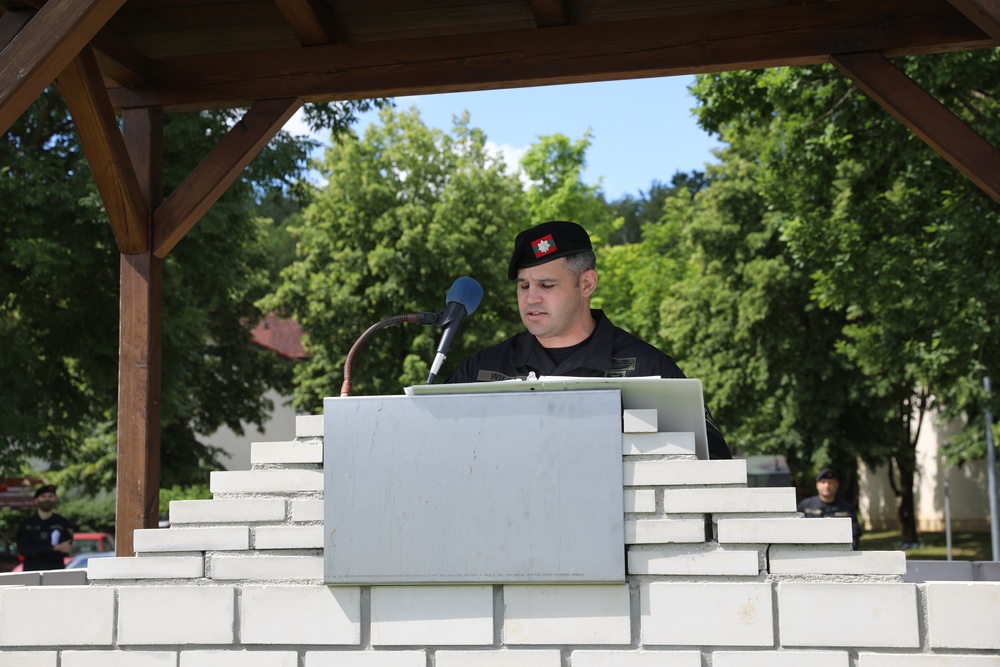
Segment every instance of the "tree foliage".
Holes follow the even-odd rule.
[[[997,368],[998,273],[996,269],[998,216],[993,202],[832,68],[816,66],[700,76],[694,89],[701,123],[729,144],[700,201],[713,220],[688,231],[738,229],[735,239],[711,249],[703,242],[726,237],[711,233],[693,248],[695,289],[708,297],[691,302],[683,295],[664,314],[664,321],[687,322],[716,303],[732,315],[732,341],[711,333],[715,326],[707,322],[700,333],[686,335],[689,350],[700,335],[708,342],[694,368],[721,381],[718,406],[721,421],[735,427],[753,448],[788,447],[800,460],[820,464],[859,455],[872,464],[893,463],[905,538],[916,536],[911,494],[915,470],[915,421],[931,405],[951,416],[971,411],[983,397],[976,389],[983,373]],[[897,64],[996,144],[1000,138],[996,124],[983,121],[997,116],[997,53],[988,51],[900,60]],[[742,173],[748,174],[744,196],[729,216],[719,207]],[[757,402],[735,388],[750,380]],[[745,256],[728,263],[726,246]],[[966,446],[960,456],[981,455],[982,450]],[[673,335],[682,334],[684,325],[667,324]],[[713,283],[723,286],[715,296],[707,293]],[[743,330],[757,316],[762,326]],[[778,422],[779,429],[767,429],[767,420]],[[699,263],[698,249],[709,251]]]
[[[119,252],[64,103],[54,91],[47,91],[0,140],[0,282],[0,373],[11,380],[0,389],[0,466],[16,475],[30,457],[47,462],[63,485],[79,484],[91,491],[114,486],[118,379],[118,292]],[[250,345],[249,329],[263,316],[255,302],[270,290],[263,242],[269,223],[253,215],[254,202],[268,191],[285,186],[304,166],[309,145],[282,133],[164,261],[162,409],[162,479],[165,486],[204,480],[207,468],[215,467],[214,452],[197,439],[225,424],[241,432],[241,421],[259,425],[270,407],[263,393],[268,386],[287,387],[291,376],[284,363]],[[218,111],[165,117],[165,191],[169,193],[227,130],[235,118],[234,113]]]
[[[345,136],[328,150],[319,168],[328,183],[314,197],[295,233],[299,259],[283,272],[283,283],[265,304],[294,316],[307,333],[306,346],[311,357],[296,369],[296,404],[306,409],[318,410],[322,397],[340,394],[345,359],[354,343],[368,327],[393,315],[442,309],[450,284],[464,274],[480,282],[485,294],[482,305],[466,322],[439,376],[445,378],[469,353],[512,334],[519,322],[506,272],[506,254],[528,213],[517,176],[509,173],[501,160],[487,153],[483,132],[468,126],[468,116],[458,119],[450,134],[425,127],[416,111],[381,110],[379,122],[369,127],[363,137]],[[352,394],[398,394],[404,386],[425,383],[440,333],[437,328],[402,325],[379,330],[358,354],[352,368]]]

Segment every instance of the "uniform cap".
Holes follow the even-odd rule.
[[[57,486],[53,485],[42,485],[36,489],[34,493],[34,497],[37,498],[44,493],[51,493],[55,494]]]
[[[508,271],[508,278],[512,280],[516,279],[518,269],[540,265],[558,258],[593,250],[589,235],[583,227],[575,223],[567,221],[548,221],[519,233],[515,240],[514,248]]]
[[[818,472],[815,478],[817,482],[823,479],[830,479],[839,480],[839,474],[837,470],[831,467],[825,467]]]

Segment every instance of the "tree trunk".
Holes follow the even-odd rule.
[[[899,485],[896,493],[897,507],[897,513],[900,535],[900,541],[904,544],[915,544],[918,540],[914,493],[915,466],[912,461],[903,461],[896,459],[896,466],[899,472]]]

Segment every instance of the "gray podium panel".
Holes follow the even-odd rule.
[[[325,581],[330,584],[480,582],[619,582],[625,580],[620,391],[326,398],[324,405],[324,517]]]

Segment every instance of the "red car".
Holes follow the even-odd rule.
[[[114,537],[108,533],[100,532],[77,532],[73,536],[72,554],[65,557],[63,562],[68,564],[74,557],[83,554],[90,554],[102,552],[112,552],[115,548]],[[19,562],[11,571],[18,572],[23,571],[23,562]]]

